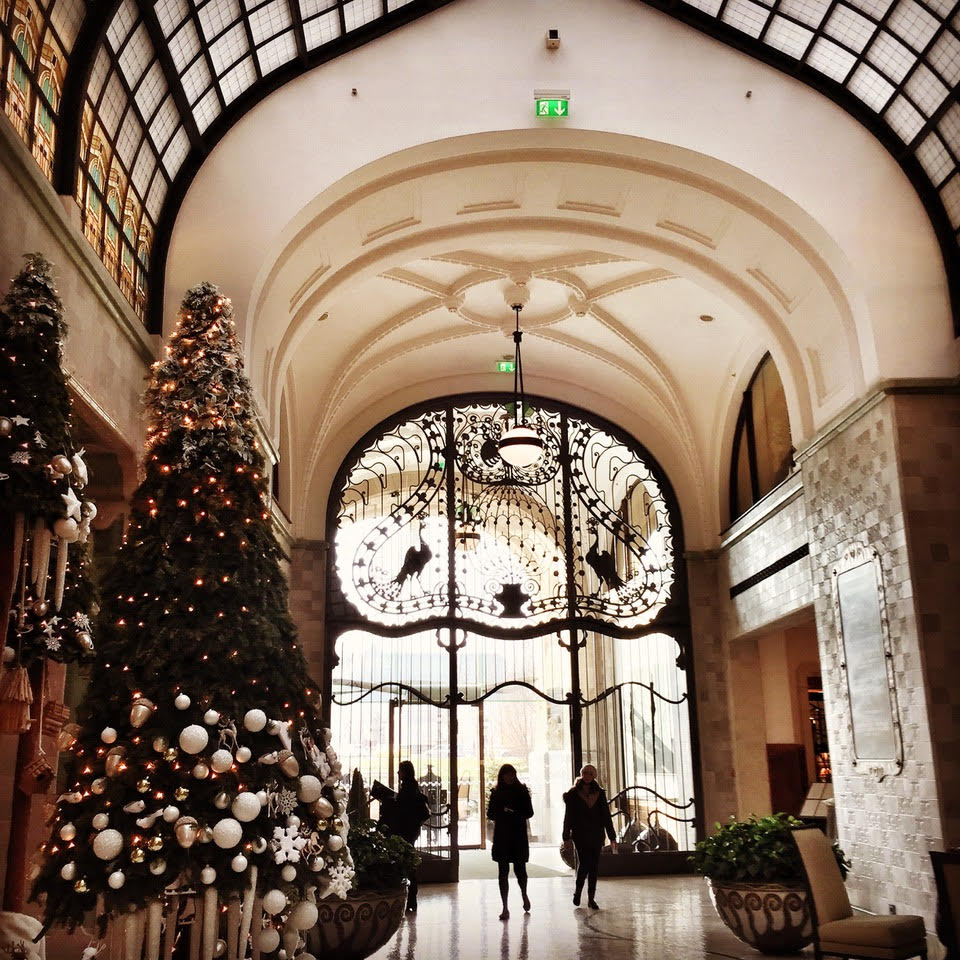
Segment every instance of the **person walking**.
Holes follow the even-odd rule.
[[[380,821],[392,832],[414,845],[419,837],[422,825],[430,816],[429,798],[420,790],[412,761],[406,760],[400,763],[398,769],[399,787],[395,796],[384,799],[381,803]],[[406,907],[407,912],[417,912],[418,883],[415,869],[408,878],[409,883]]]
[[[615,834],[606,793],[597,781],[597,769],[588,763],[580,770],[580,777],[571,789],[564,794],[565,812],[562,835],[564,841],[573,840],[579,860],[573,902],[575,906],[580,906],[583,887],[587,881],[588,906],[593,909],[600,909],[595,898],[600,857],[605,833],[615,851]]]
[[[486,818],[494,822],[492,858],[498,865],[498,881],[502,904],[501,921],[509,918],[508,900],[509,884],[509,873],[511,862],[521,892],[524,911],[529,914],[531,905],[527,892],[527,879],[526,864],[529,859],[529,847],[527,822],[533,815],[532,803],[529,789],[518,780],[515,766],[506,763],[499,768],[496,785],[491,792]]]

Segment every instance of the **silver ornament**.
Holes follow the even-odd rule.
[[[174,830],[177,841],[180,846],[184,848],[191,848],[198,838],[199,829],[197,820],[189,816],[184,816],[179,818],[176,822]]]
[[[9,418],[5,416],[0,417],[0,437],[6,438],[11,435],[13,428],[13,421]]]
[[[154,704],[148,699],[144,698],[140,698],[132,705],[130,713],[130,720],[132,727],[139,728],[146,724],[152,716],[154,709]]]

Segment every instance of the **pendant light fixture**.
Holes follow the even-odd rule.
[[[515,313],[516,325],[513,335],[515,346],[514,385],[514,424],[503,433],[499,441],[498,448],[500,456],[508,465],[518,468],[528,467],[538,462],[544,453],[544,442],[535,429],[527,424],[521,353],[522,332],[519,327],[519,319],[522,303],[516,302],[511,305]]]

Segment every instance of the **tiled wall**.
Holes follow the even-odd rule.
[[[324,679],[324,629],[327,552],[327,542],[299,540],[294,544],[291,553],[289,580],[289,599],[291,614],[298,628],[299,636],[311,676],[320,685]]]
[[[935,904],[927,851],[942,844],[930,726],[928,720],[914,583],[911,578],[903,504],[904,486],[898,466],[896,411],[902,398],[887,395],[806,456],[801,463],[807,506],[816,613],[840,838],[855,867],[847,884],[854,903],[883,914],[891,903],[901,912],[922,913],[932,920]],[[900,718],[903,725],[905,754],[903,772],[880,781],[855,765],[846,683],[840,668],[842,654],[834,615],[832,571],[846,548],[855,542],[877,549],[881,559]]]

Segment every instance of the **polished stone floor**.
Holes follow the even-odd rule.
[[[718,920],[707,897],[702,878],[686,877],[601,878],[597,896],[601,909],[575,908],[571,902],[573,877],[530,879],[528,891],[532,902],[531,914],[524,915],[515,883],[511,889],[511,915],[508,921],[499,921],[500,903],[496,880],[467,879],[456,884],[421,886],[418,914],[408,914],[396,937],[375,956],[375,960],[587,960],[759,960],[763,956],[736,939]],[[812,949],[799,956],[812,956]]]

